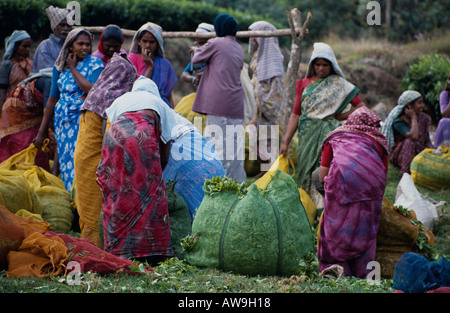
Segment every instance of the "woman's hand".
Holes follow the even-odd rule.
[[[411,108],[407,107],[405,107],[404,111],[405,115],[412,119],[415,115],[416,117],[416,115],[415,111]]]
[[[45,139],[45,135],[40,132],[39,131],[36,137],[33,141],[33,143],[38,150],[40,150],[42,148],[42,144]]]
[[[143,76],[148,77],[146,78],[151,78],[152,73],[154,68],[154,64],[152,58],[152,54],[150,49],[142,49],[141,54],[142,57],[144,61],[147,66],[143,74]]]
[[[143,59],[147,66],[154,66],[152,58],[152,53],[150,49],[142,49],[141,55]]]
[[[69,53],[66,59],[66,64],[68,65],[69,69],[75,68],[77,63],[77,59],[75,54],[73,53]]]
[[[288,151],[288,147],[289,149],[288,145],[281,145],[280,153],[278,154],[286,156]]]

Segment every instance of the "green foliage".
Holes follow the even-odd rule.
[[[247,193],[246,183],[239,183],[232,179],[224,176],[217,176],[205,181],[204,191],[212,197],[216,193],[226,191],[234,191],[238,192],[240,198]]]
[[[116,24],[123,28],[135,30],[148,21],[158,24],[166,31],[194,31],[199,23],[204,22],[213,23],[216,16],[222,13],[227,13],[233,16],[237,21],[241,30],[247,30],[249,25],[255,21],[264,19],[260,16],[250,14],[246,11],[242,12],[237,10],[218,7],[210,4],[185,0],[79,0],[81,12],[81,25],[86,26],[105,26],[109,24]],[[24,29],[35,39],[46,38],[51,31],[50,24],[45,12],[46,8],[51,5],[63,8],[67,7],[68,0],[3,0],[0,4],[0,39],[8,36],[16,29]],[[266,18],[277,26],[280,26],[276,21]]]
[[[415,90],[419,92],[423,95],[424,101],[428,107],[430,114],[435,122],[441,118],[439,103],[439,95],[445,88],[448,76],[450,72],[450,58],[436,54],[426,55],[419,57],[417,62],[410,67],[402,81],[399,87],[401,91],[410,90]]]

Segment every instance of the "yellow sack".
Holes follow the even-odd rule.
[[[27,219],[31,217],[32,220],[35,221],[43,222],[42,216],[38,214],[34,214],[30,212],[23,209],[21,209],[15,213],[16,215],[21,217]]]
[[[44,169],[37,166],[30,166],[30,168],[22,173],[27,180],[34,188],[36,191],[43,186],[52,186],[60,188],[65,189],[64,183],[61,178],[55,176]]]
[[[70,193],[63,189],[52,186],[44,186],[36,191],[36,192],[40,199],[42,207],[42,219],[50,224],[49,230],[58,233],[67,233],[71,230],[74,217],[73,206],[72,208]]]
[[[0,204],[6,207],[10,212],[15,213],[22,209],[32,213],[41,214],[42,210],[40,204],[39,199],[36,195],[33,187],[19,171],[14,171],[6,169],[0,168]]]
[[[0,164],[0,168],[7,169],[13,171],[17,170],[18,171],[25,171],[29,169],[33,166],[35,166],[35,158],[38,150],[32,142],[29,147],[13,155],[4,161]],[[45,139],[43,143],[43,148],[42,146],[43,151],[48,150],[47,146],[50,139]]]
[[[414,182],[427,188],[438,190],[450,188],[450,148],[442,145],[435,149],[425,149],[417,155],[416,155],[410,166],[411,176],[413,178]]]
[[[14,155],[0,164],[0,204],[4,204],[13,214],[22,209],[35,214],[42,216],[42,219],[50,224],[50,230],[57,233],[67,233],[71,228],[74,217],[74,212],[70,193],[66,191],[62,180],[34,163],[37,150],[33,143],[29,147]],[[48,138],[44,143],[44,147],[48,144]]]
[[[253,183],[261,189],[265,188],[271,180],[277,169],[286,173],[289,174],[289,159],[284,156],[285,155],[280,155],[267,172],[260,178]],[[317,210],[316,206],[308,194],[302,189],[298,188],[301,201],[307,213],[310,224],[313,226],[317,215]],[[293,167],[292,161],[291,166]]]
[[[190,94],[183,97],[180,101],[175,107],[174,110],[177,112],[196,126],[200,126],[195,124],[194,123],[194,119],[197,117],[203,118],[202,119],[201,129],[197,129],[203,134],[204,129],[206,126],[206,115],[198,113],[192,111],[192,107],[195,99],[196,93],[194,92]]]

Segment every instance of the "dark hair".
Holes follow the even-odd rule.
[[[103,41],[112,40],[118,42],[123,43],[124,38],[122,32],[122,31],[118,26],[114,25],[108,25],[104,30],[102,34],[102,39]]]

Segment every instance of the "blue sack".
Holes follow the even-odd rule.
[[[397,263],[395,268],[393,280],[393,288],[408,293],[422,293],[442,287],[450,287],[450,263],[446,258],[442,257],[440,261],[431,261],[419,254],[413,253],[405,253]]]

